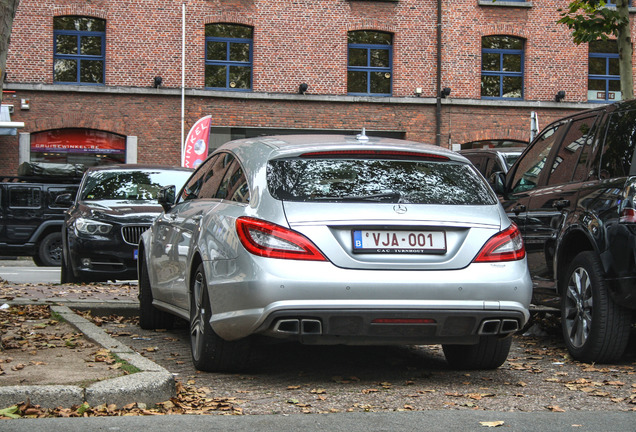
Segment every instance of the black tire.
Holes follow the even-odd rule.
[[[561,325],[566,346],[573,358],[583,362],[593,362],[602,363],[613,362],[620,359],[624,352],[628,343],[631,325],[631,312],[613,301],[608,291],[599,257],[593,251],[586,251],[577,255],[571,263],[566,274],[566,278],[561,282],[564,284],[561,297]]]
[[[481,336],[478,344],[472,345],[443,345],[443,351],[449,365],[454,369],[461,370],[496,369],[506,361],[511,347],[512,337],[501,338],[497,336]]]
[[[61,232],[53,232],[46,235],[39,243],[37,259],[33,259],[36,265],[54,267],[60,266],[62,259],[62,237]]]
[[[233,372],[241,370],[247,366],[251,347],[250,339],[246,338],[235,341],[227,341],[218,336],[210,326],[211,306],[208,293],[207,283],[202,264],[200,264],[197,269],[191,285],[190,298],[190,330],[192,361],[197,370],[215,372]]]
[[[157,329],[172,329],[175,317],[167,312],[157,309],[153,304],[153,296],[146,263],[143,259],[140,264],[139,284],[138,282],[139,293],[138,297],[140,306],[139,313],[139,324],[142,329],[152,330]]]
[[[80,279],[76,277],[73,271],[72,267],[71,262],[67,260],[65,255],[66,254],[62,253],[61,272],[61,284],[72,284],[79,283]]]

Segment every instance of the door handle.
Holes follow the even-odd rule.
[[[521,204],[517,204],[519,205],[514,206],[511,210],[518,216],[521,212],[525,212],[526,210],[526,206]]]
[[[570,205],[570,201],[566,199],[562,199],[564,200],[555,200],[552,205],[553,208],[555,208],[560,211],[561,210],[562,210]]]

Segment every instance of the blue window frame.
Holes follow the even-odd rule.
[[[523,98],[524,43],[522,39],[509,36],[487,36],[482,38],[482,60],[481,83],[481,99],[515,99],[519,100]]]
[[[348,94],[357,95],[392,96],[392,37],[390,33],[371,31],[353,31],[348,33],[348,54],[347,87]]]
[[[606,6],[616,7],[616,1],[614,0],[607,0],[606,2]],[[628,6],[630,7],[632,6],[632,2],[631,0],[628,2]]]
[[[105,39],[106,21],[102,19],[76,16],[54,17],[54,75],[53,82],[58,83],[88,85],[104,85],[105,79]]]
[[[621,100],[619,62],[618,46],[616,40],[598,40],[589,43],[588,82],[588,101],[593,102],[611,102]]]
[[[253,28],[247,26],[221,23],[219,24],[208,24],[205,28],[205,87],[214,89],[238,91],[250,91],[252,87]]]

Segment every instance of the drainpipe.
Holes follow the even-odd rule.
[[[437,146],[441,146],[441,82],[442,68],[441,64],[442,52],[442,0],[437,0],[437,52],[436,81],[437,79],[436,88],[436,136],[435,143]]]

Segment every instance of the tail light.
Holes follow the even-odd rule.
[[[323,255],[314,244],[301,234],[278,225],[258,219],[246,217],[239,217],[236,222],[236,227],[239,238],[244,247],[252,254],[263,257],[285,259],[316,261],[327,261]]]
[[[632,208],[625,207],[621,212],[619,220],[620,223],[636,223],[636,211]]]
[[[523,259],[526,254],[524,243],[519,230],[517,226],[513,223],[506,229],[491,237],[481,250],[473,262],[492,262],[513,261]]]

